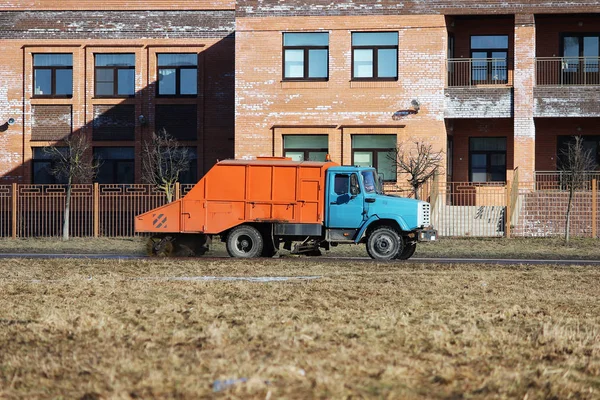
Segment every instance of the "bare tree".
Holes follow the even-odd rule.
[[[44,151],[52,160],[51,166],[48,172],[59,180],[64,181],[66,185],[66,194],[63,221],[63,240],[69,240],[69,234],[70,209],[73,184],[89,182],[95,174],[99,166],[98,162],[93,160],[90,153],[90,144],[85,135],[79,134],[72,134],[63,140],[64,146],[49,146],[44,148]]]
[[[143,177],[144,181],[155,186],[165,194],[168,202],[172,202],[174,192],[175,184],[179,179],[180,174],[189,170],[190,164],[190,156],[188,150],[180,145],[178,141],[163,129],[157,133],[153,132],[151,138],[144,143],[142,151]]]
[[[408,175],[408,181],[417,200],[419,197],[419,188],[435,174],[444,161],[444,151],[434,151],[432,145],[418,140],[411,143],[415,146],[408,149],[405,143],[401,144],[388,156],[391,160],[393,164],[400,172]]]
[[[595,170],[597,166],[594,156],[591,151],[584,148],[582,136],[577,136],[560,152],[561,160],[560,170],[563,172],[563,183],[569,192],[566,216],[565,243],[570,241],[570,225],[572,202],[575,192],[584,188],[589,179],[587,172]]]

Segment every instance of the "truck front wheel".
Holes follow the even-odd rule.
[[[232,229],[227,238],[226,246],[228,253],[231,257],[242,258],[252,258],[260,256],[263,249],[264,241],[259,231],[255,228],[249,225],[243,225]]]
[[[403,242],[401,236],[392,228],[388,226],[382,226],[377,228],[369,235],[366,246],[368,255],[375,260],[387,261],[394,259],[397,255],[401,253],[403,249]]]

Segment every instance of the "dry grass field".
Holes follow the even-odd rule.
[[[320,259],[204,260],[200,259],[140,260],[18,260],[3,260],[0,266],[0,398],[128,399],[133,398],[281,398],[522,399],[600,399],[600,269],[589,267],[450,265],[359,262]],[[272,282],[167,280],[168,277],[199,277],[315,276],[319,279]],[[216,393],[212,389],[216,380],[244,379]]]

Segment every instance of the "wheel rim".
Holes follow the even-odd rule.
[[[242,253],[246,254],[250,252],[254,246],[254,244],[251,237],[247,235],[241,235],[237,238],[236,243],[236,248]]]
[[[374,246],[375,251],[380,255],[384,256],[389,254],[393,251],[394,247],[394,241],[392,237],[388,235],[380,235],[376,240]]]

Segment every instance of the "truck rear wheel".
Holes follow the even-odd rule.
[[[241,225],[231,230],[227,238],[226,245],[228,253],[231,257],[242,258],[252,258],[260,256],[263,249],[264,241],[259,231],[255,228],[249,225]]]
[[[403,242],[401,236],[392,228],[388,226],[382,226],[375,229],[368,237],[366,246],[368,255],[375,260],[386,261],[394,259],[397,255],[401,253],[403,249]]]
[[[413,256],[415,252],[417,244],[413,242],[414,243],[409,243],[405,245],[402,251],[398,254],[397,259],[404,260],[406,260]]]

